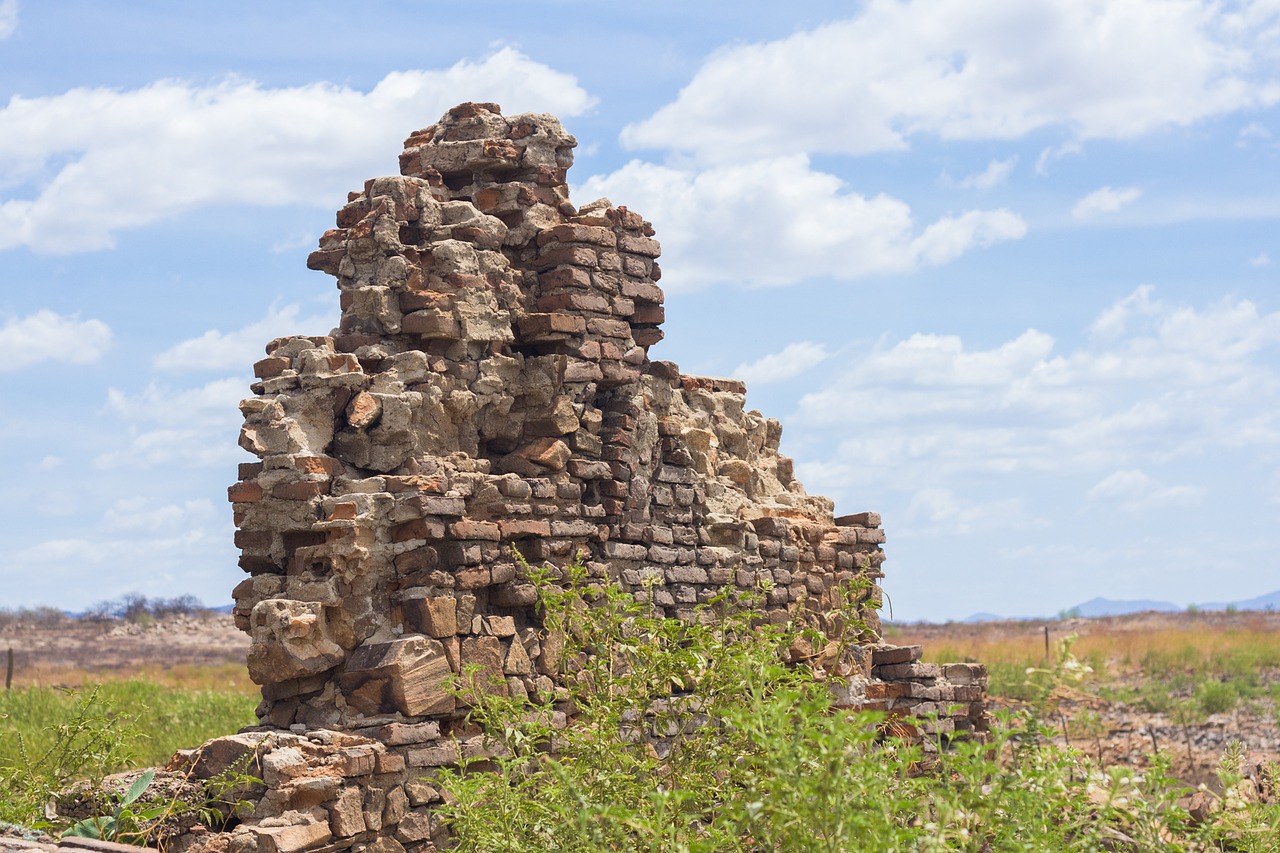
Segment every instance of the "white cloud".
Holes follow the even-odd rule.
[[[712,55],[674,101],[622,133],[625,145],[693,151],[703,160],[751,159],[801,150],[857,154],[905,148],[912,134],[928,134],[947,139],[1016,139],[1045,128],[1062,128],[1075,139],[1126,138],[1280,101],[1272,33],[1280,13],[1273,2],[1244,3],[1238,15],[1209,0],[1041,0],[1011,4],[1002,0],[870,0],[858,16],[767,43],[731,46]]]
[[[847,280],[873,275],[908,272],[921,266],[944,263],[973,248],[1022,237],[1027,227],[1020,217],[1004,209],[968,211],[957,216],[942,218],[918,232],[907,203],[883,194],[868,198],[852,191],[839,177],[811,169],[807,156],[795,155],[770,160],[697,170],[633,161],[611,174],[591,177],[573,192],[581,200],[607,195],[641,212],[653,222],[664,247],[664,287],[679,289],[718,283],[739,283],[757,286],[785,285],[816,276]]]
[[[1090,489],[1086,496],[1091,501],[1115,503],[1127,512],[1139,512],[1176,506],[1197,506],[1203,498],[1203,488],[1187,485],[1165,486],[1150,477],[1139,469],[1124,469],[1113,472]]]
[[[104,513],[102,521],[105,529],[116,531],[167,531],[184,530],[215,523],[220,520],[211,502],[206,499],[189,500],[179,504],[156,505],[150,498],[136,496],[117,500]]]
[[[1280,342],[1280,312],[1263,313],[1248,300],[1228,298],[1199,309],[1160,302],[1146,286],[1117,301],[1099,314],[1084,344],[1064,351],[1051,336],[1033,329],[990,349],[968,347],[959,337],[918,334],[896,343],[879,345],[860,357],[846,353],[841,359],[846,368],[838,378],[802,398],[792,424],[812,442],[839,443],[837,451],[809,462],[826,493],[844,494],[853,488],[948,488],[949,479],[978,472],[1072,474],[1134,469],[1228,449],[1246,449],[1260,458],[1280,457],[1280,372],[1273,364]],[[1157,484],[1161,500],[1191,500],[1191,492]]]
[[[1114,338],[1123,334],[1131,317],[1150,317],[1160,312],[1163,308],[1153,297],[1155,289],[1152,285],[1141,285],[1132,293],[1118,300],[1098,314],[1089,328],[1091,334]]]
[[[45,456],[34,466],[37,470],[44,471],[52,471],[60,467],[64,460],[62,457],[50,454]]]
[[[140,393],[131,395],[114,388],[108,389],[106,411],[128,425],[127,446],[100,454],[94,461],[95,468],[106,469],[128,466],[147,467],[159,465],[175,467],[204,467],[234,464],[245,457],[236,442],[237,430],[241,421],[238,402],[250,394],[246,382],[238,377],[215,380],[200,387],[173,389],[151,383]]]
[[[101,454],[94,459],[94,466],[99,469],[164,467],[169,468],[182,468],[229,467],[246,460],[244,454],[236,445],[235,427],[233,423],[228,429],[220,431],[194,428],[164,428],[145,430],[131,429],[129,433],[127,447]]]
[[[0,187],[27,187],[27,194],[0,200],[0,249],[27,246],[39,252],[64,253],[112,247],[116,232],[204,206],[226,203],[268,206],[299,203],[326,206],[371,174],[397,174],[395,155],[407,133],[426,124],[458,102],[469,99],[501,102],[506,111],[545,110],[564,116],[580,115],[595,101],[572,77],[532,60],[512,48],[502,48],[479,62],[461,62],[443,71],[412,70],[388,73],[369,93],[323,83],[274,90],[240,78],[205,87],[168,79],[135,90],[75,89],[57,96],[34,98],[13,97],[0,112]]]
[[[0,0],[0,41],[8,38],[17,30],[19,14],[19,5],[18,0]]]
[[[971,174],[957,181],[944,177],[944,183],[957,188],[986,190],[1002,184],[1012,172],[1018,161],[1018,157],[1014,156],[1004,160],[992,160],[982,172]]]
[[[180,425],[195,423],[206,424],[226,419],[225,412],[230,411],[235,418],[239,418],[238,402],[250,394],[244,379],[233,377],[215,380],[198,387],[174,389],[151,383],[141,393],[130,395],[113,387],[107,390],[107,411],[126,421],[151,424]]]
[[[1049,175],[1049,165],[1058,160],[1071,156],[1078,156],[1083,154],[1084,148],[1077,140],[1069,140],[1059,145],[1044,148],[1039,154],[1035,168],[1037,174],[1042,176]]]
[[[88,364],[97,361],[109,347],[112,337],[111,330],[104,322],[94,319],[81,321],[78,315],[63,316],[46,308],[25,317],[8,319],[0,329],[0,371],[15,371],[40,362],[51,361],[75,364]]]
[[[1141,188],[1131,187],[1116,189],[1109,186],[1103,186],[1080,199],[1072,208],[1072,216],[1080,221],[1115,212],[1137,200],[1143,194]]]
[[[896,531],[902,535],[959,536],[1044,526],[1044,521],[1032,518],[1018,498],[986,502],[966,500],[956,495],[952,490],[944,488],[923,488],[913,493],[906,507],[906,525]]]
[[[1255,268],[1260,268],[1270,265],[1271,260],[1267,252],[1263,251],[1250,259],[1250,265]]]
[[[805,341],[789,345],[780,352],[766,355],[754,362],[739,364],[733,371],[732,375],[748,383],[764,384],[783,381],[799,375],[830,357],[830,353],[821,344]]]
[[[238,370],[247,374],[252,364],[265,356],[264,346],[275,338],[291,334],[326,334],[337,318],[330,312],[308,316],[300,316],[300,306],[292,304],[283,307],[271,306],[263,319],[235,331],[223,333],[219,330],[208,330],[198,337],[182,341],[156,356],[153,361],[154,369],[165,372]]]
[[[1273,138],[1271,131],[1263,124],[1255,121],[1248,124],[1237,133],[1236,147],[1247,148],[1256,143],[1266,145],[1270,144]]]

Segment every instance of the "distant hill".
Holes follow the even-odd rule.
[[[1230,608],[1238,610],[1280,610],[1280,590],[1250,599],[1228,603],[1210,603],[1199,605],[1200,609],[1209,610],[1224,610]]]
[[[996,614],[985,612],[977,612],[960,621],[967,623],[978,623],[992,621],[1000,621],[1006,618]]]
[[[1254,610],[1280,610],[1280,589],[1254,598],[1232,602],[1193,603],[1187,606],[1180,606],[1171,602],[1154,600],[1114,600],[1098,597],[1061,611],[1059,615],[1084,618],[1120,616],[1143,612],[1181,612],[1191,609],[1206,611],[1235,610],[1243,611]],[[980,611],[960,620],[965,623],[974,623],[1012,619],[1038,619],[1044,617],[1008,617]]]
[[[1153,611],[1158,612],[1178,612],[1186,609],[1170,602],[1150,600],[1113,600],[1096,597],[1070,608],[1066,612],[1078,617],[1089,618],[1124,615],[1133,613]]]

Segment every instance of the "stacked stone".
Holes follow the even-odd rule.
[[[343,317],[333,336],[275,340],[257,367],[259,397],[245,402],[244,446],[261,456],[232,488],[244,568],[254,576],[236,590],[240,622],[254,637],[250,670],[264,686],[263,719],[275,725],[349,725],[376,713],[428,716],[453,713],[454,701],[441,686],[450,672],[478,665],[494,688],[522,694],[554,690],[555,661],[543,656],[530,586],[519,575],[516,552],[535,560],[565,561],[582,554],[595,576],[617,579],[671,615],[686,618],[726,584],[765,589],[775,617],[807,599],[826,606],[834,589],[857,578],[879,578],[879,518],[869,513],[832,520],[829,501],[806,497],[777,448],[781,427],[745,409],[741,382],[682,376],[674,365],[647,360],[647,347],[661,338],[662,302],[652,230],[639,216],[601,200],[575,212],[564,187],[573,141],[549,115],[503,118],[494,106],[471,104],[410,138],[401,162],[407,175],[370,181],[341,211],[309,265],[338,275]]]
[[[353,727],[384,714],[413,719],[458,716],[457,700],[444,688],[449,675],[477,666],[484,688],[516,695],[554,696],[558,662],[544,640],[518,556],[558,564],[581,558],[594,578],[615,580],[670,616],[687,619],[727,585],[764,591],[769,617],[782,621],[797,607],[831,609],[841,588],[862,580],[868,639],[878,630],[875,609],[883,533],[873,512],[833,519],[830,500],[806,495],[779,449],[780,424],[746,409],[742,382],[682,375],[674,363],[649,361],[647,349],[662,338],[663,303],[653,228],[637,214],[603,200],[574,209],[564,180],[575,142],[550,115],[503,117],[493,104],[464,104],[407,140],[401,176],[375,179],[351,196],[308,264],[338,277],[342,322],[329,336],[279,338],[256,367],[255,397],[243,402],[242,446],[259,456],[231,488],[242,567],[252,575],[235,589],[237,623],[252,635],[249,672],[264,687],[260,718],[273,726]]]
[[[843,704],[865,710],[886,712],[895,717],[909,716],[916,718],[915,727],[932,737],[923,740],[926,749],[936,748],[940,736],[944,739],[960,733],[968,735],[986,730],[984,702],[987,674],[985,665],[977,663],[959,663],[941,664],[921,662],[922,646],[900,646],[876,643],[870,647],[869,669],[864,679],[851,680]]]

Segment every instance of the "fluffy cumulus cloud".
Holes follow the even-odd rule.
[[[300,306],[293,304],[282,306],[272,305],[263,319],[233,331],[210,330],[197,337],[181,341],[155,357],[153,363],[156,370],[166,372],[217,371],[236,370],[246,374],[253,363],[264,357],[264,344],[275,338],[292,334],[307,335],[326,334],[337,319],[333,310],[303,317]]]
[[[821,363],[830,357],[830,353],[821,344],[805,341],[789,345],[780,352],[769,354],[753,362],[740,364],[733,370],[732,375],[748,383],[765,384],[784,381],[799,375]]]
[[[830,458],[811,461],[812,489],[846,492],[850,484],[916,489],[946,488],[957,478],[1003,474],[1069,476],[1096,471],[1089,498],[1118,501],[1127,509],[1189,504],[1201,498],[1196,486],[1165,485],[1141,470],[1207,454],[1243,450],[1253,454],[1280,455],[1280,376],[1273,364],[1280,341],[1280,313],[1264,313],[1248,300],[1229,298],[1201,308],[1169,304],[1157,299],[1153,288],[1144,286],[1101,312],[1081,347],[1063,351],[1051,336],[1032,329],[998,346],[974,349],[955,336],[918,334],[894,343],[883,343],[859,357],[846,355],[848,370],[827,386],[803,397],[794,424],[819,436],[831,431],[839,447]]]
[[[24,245],[41,252],[64,253],[111,247],[117,232],[212,204],[276,205],[298,203],[324,205],[371,174],[397,174],[395,154],[407,131],[427,124],[461,99],[497,101],[509,112],[544,109],[565,117],[583,113],[595,100],[572,77],[533,60],[507,47],[477,62],[462,61],[447,69],[390,72],[369,92],[323,83],[287,88],[265,88],[249,80],[230,79],[208,87],[170,79],[130,91],[87,87],[45,98],[14,97],[0,111],[0,188],[0,250]]]
[[[776,41],[727,47],[712,56],[673,102],[623,132],[626,145],[688,150],[704,160],[751,159],[802,150],[859,154],[905,148],[914,133],[949,139],[1013,139],[1048,128],[1077,139],[1124,138],[1280,101],[1279,8],[1269,0],[1223,4],[1206,0],[1036,0],[1011,4],[1002,0],[871,0],[855,18],[835,22]]]
[[[1072,216],[1078,220],[1086,220],[1113,213],[1134,202],[1142,196],[1142,189],[1135,187],[1128,187],[1117,189],[1105,185],[1082,198],[1072,207]]]
[[[109,347],[112,337],[110,328],[99,319],[81,320],[78,315],[65,316],[43,308],[28,316],[8,319],[0,328],[0,371],[15,371],[40,362],[51,361],[75,364],[87,364],[97,361]]]
[[[813,169],[806,155],[793,155],[754,162],[699,169],[633,161],[611,174],[591,177],[573,191],[575,198],[586,200],[602,196],[623,201],[653,221],[664,250],[664,287],[688,288],[723,282],[762,286],[790,284],[811,276],[848,280],[876,274],[903,273],[923,266],[944,263],[967,251],[1024,236],[1027,226],[1019,216],[1005,209],[969,211],[940,219],[921,229],[914,223],[907,203],[883,194],[868,197],[852,191],[839,177]]]

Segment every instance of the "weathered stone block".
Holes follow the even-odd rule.
[[[436,638],[442,638],[452,636],[457,633],[456,600],[451,596],[425,596],[405,599],[403,606],[406,624],[411,630]]]
[[[425,637],[407,637],[389,642],[368,642],[356,649],[338,681],[348,705],[360,713],[368,715],[398,711],[409,716],[449,713],[455,704],[447,689],[451,673],[442,645],[436,640]]]

